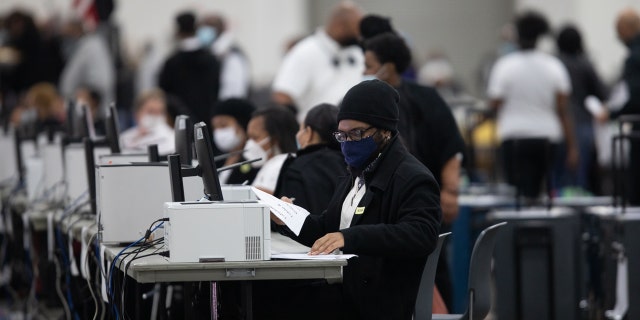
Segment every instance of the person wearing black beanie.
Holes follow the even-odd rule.
[[[230,153],[230,155],[224,162],[224,166],[231,165],[245,160],[242,156],[242,151],[248,138],[247,133],[247,126],[252,114],[256,109],[250,101],[242,99],[237,99],[233,98],[217,103],[212,113],[211,124],[213,131],[213,140],[217,148],[225,153]],[[241,184],[247,181],[251,183],[257,174],[258,170],[247,164],[231,170],[224,171],[220,173],[220,181],[224,184]]]
[[[419,284],[428,255],[434,250],[438,237],[441,219],[441,211],[439,203],[439,187],[430,171],[407,151],[397,136],[398,109],[398,95],[392,87],[378,79],[362,82],[350,89],[343,99],[338,116],[338,129],[333,136],[340,142],[345,161],[349,164],[349,174],[339,180],[327,209],[321,214],[312,214],[307,217],[298,236],[293,235],[274,215],[271,219],[297,241],[311,248],[310,255],[330,254],[337,250],[347,254],[356,254],[359,258],[351,259],[343,271],[343,303],[339,306],[327,306],[341,309],[343,319],[412,319]]]
[[[383,81],[375,80],[367,80],[353,87],[345,96],[341,104],[338,116],[338,121],[345,119],[357,120],[368,123],[380,129],[388,130],[393,133],[397,133],[397,126],[399,115],[398,107],[399,97],[397,91]]]

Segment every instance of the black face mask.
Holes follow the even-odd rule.
[[[346,47],[354,45],[359,45],[359,41],[357,37],[351,37],[343,39],[337,41],[340,45],[342,47]]]

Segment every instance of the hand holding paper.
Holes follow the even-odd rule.
[[[271,213],[287,226],[297,235],[299,235],[300,231],[309,212],[303,208],[281,200],[271,195],[256,188],[252,188],[257,197],[271,208]]]

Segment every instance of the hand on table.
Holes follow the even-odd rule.
[[[329,254],[335,250],[344,247],[344,235],[340,232],[332,232],[334,233],[329,233],[315,241],[315,242],[311,248],[309,255]]]

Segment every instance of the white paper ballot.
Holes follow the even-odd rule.
[[[271,257],[273,259],[279,259],[302,260],[345,260],[358,256],[353,254],[338,254],[316,255],[309,255],[305,253],[300,254],[272,254]]]
[[[273,196],[254,187],[252,189],[258,198],[270,207],[272,213],[288,226],[287,227],[297,235],[299,234],[306,218],[310,214],[306,209],[283,201]]]
[[[303,245],[290,238],[280,234],[277,232],[271,231],[271,254],[300,253],[306,253],[310,252],[311,248]]]

